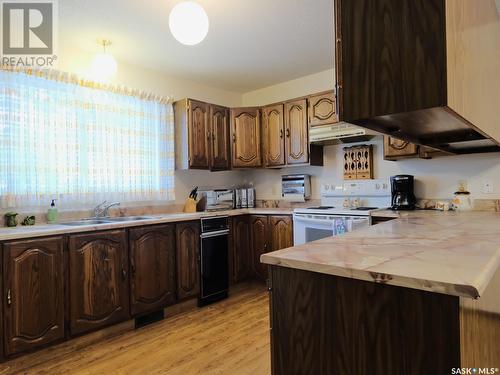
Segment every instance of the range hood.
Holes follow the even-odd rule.
[[[309,133],[309,140],[311,144],[332,145],[342,143],[346,143],[363,142],[371,139],[376,135],[380,135],[380,134],[369,129],[344,122],[330,125],[315,126],[310,128]]]
[[[490,101],[484,100],[489,96],[498,96],[498,91],[493,86],[495,79],[484,79],[487,72],[498,74],[492,67],[500,65],[483,56],[466,51],[469,66],[480,66],[478,59],[488,60],[488,70],[478,74],[477,69],[463,73],[463,46],[459,43],[468,29],[460,23],[462,8],[454,2],[442,0],[335,0],[335,40],[337,92],[340,120],[364,127],[406,141],[454,154],[461,154],[500,151],[500,123]],[[488,114],[489,120],[476,124],[461,116],[466,114],[477,120],[479,114]],[[476,7],[475,1],[470,5],[464,0],[455,0],[467,7]],[[471,96],[469,91],[475,90],[479,83],[482,90]],[[497,45],[481,43],[492,51]],[[483,55],[490,53],[485,47]],[[477,100],[481,94],[485,99]]]

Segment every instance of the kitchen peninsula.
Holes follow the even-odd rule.
[[[270,266],[270,296],[272,368],[273,374],[399,374],[451,374],[453,368],[489,368],[494,370],[500,366],[500,299],[498,293],[500,282],[500,213],[479,212],[465,213],[417,211],[400,213],[386,213],[398,218],[362,230],[262,255],[260,260]]]

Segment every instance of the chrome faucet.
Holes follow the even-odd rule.
[[[105,201],[97,205],[94,209],[94,218],[101,218],[108,217],[109,215],[109,208],[120,205],[120,202],[114,202],[109,204],[105,204],[107,203],[106,199]]]

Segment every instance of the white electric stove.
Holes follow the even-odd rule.
[[[321,205],[295,209],[293,217],[294,227],[294,246],[331,236],[339,235],[371,225],[371,215],[375,210],[385,209],[390,206],[390,185],[388,180],[370,180],[368,181],[358,181],[335,183],[327,183],[322,185],[321,194]]]

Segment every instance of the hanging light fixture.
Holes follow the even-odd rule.
[[[90,70],[90,78],[98,82],[108,82],[111,78],[115,76],[117,72],[117,63],[113,56],[107,51],[107,47],[108,47],[112,44],[110,40],[102,39],[104,40],[98,40],[98,44],[102,45],[103,49],[103,53],[100,53],[95,56],[92,62]]]
[[[187,0],[176,4],[169,14],[169,28],[176,40],[185,45],[195,45],[201,42],[207,35],[209,28],[209,22],[207,14],[201,5],[194,1]]]

